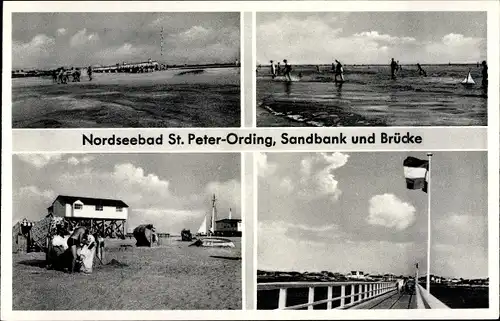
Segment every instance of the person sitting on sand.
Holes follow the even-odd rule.
[[[397,70],[398,66],[397,62],[393,59],[395,58],[391,58],[390,69],[391,67],[391,77],[392,79],[396,79],[396,75],[395,74]]]
[[[343,69],[343,67],[341,63],[337,60],[334,61],[337,63],[335,69],[335,76],[334,80],[337,84],[337,77],[340,76],[340,81],[343,82],[344,82]]]
[[[273,80],[276,76],[276,66],[273,61],[274,60],[270,60],[271,68],[271,74]]]
[[[292,81],[291,76],[292,67],[285,58],[283,61],[285,65],[284,68],[284,75],[288,81]]]
[[[71,268],[68,273],[71,273],[75,272],[75,268],[77,260],[78,251],[77,250],[82,247],[82,245],[87,243],[89,233],[86,227],[77,227],[73,232],[68,239],[67,243],[69,248],[70,248],[72,256]]]
[[[483,65],[482,74],[482,87],[484,91],[487,91],[488,83],[488,68],[487,63],[486,61],[482,61],[482,67]]]
[[[417,70],[419,75],[422,76],[422,74],[425,78],[427,76],[426,72],[423,69],[419,63],[417,63],[417,66],[418,70]]]

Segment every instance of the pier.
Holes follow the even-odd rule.
[[[450,308],[429,293],[422,286],[417,284],[412,294],[398,291],[398,280],[394,281],[368,282],[359,281],[339,282],[285,282],[259,283],[257,287],[258,309],[294,310],[301,309],[313,310],[346,309],[448,309]]]

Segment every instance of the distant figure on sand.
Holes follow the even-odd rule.
[[[284,75],[288,81],[292,81],[291,76],[292,66],[289,64],[288,63],[286,59],[283,60],[283,61],[285,65],[284,68]]]
[[[67,242],[67,244],[71,251],[72,256],[71,269],[68,271],[71,273],[75,272],[75,268],[77,259],[77,249],[87,242],[89,234],[88,230],[84,227],[77,227],[70,236]]]
[[[337,77],[340,76],[340,82],[344,82],[343,69],[343,67],[341,63],[337,60],[334,61],[338,64],[336,64],[335,72],[335,76],[334,80],[336,84],[337,82]]]
[[[318,73],[320,72],[320,68],[319,65],[316,65],[316,69]]]
[[[425,78],[427,76],[426,72],[423,69],[419,63],[417,63],[418,73],[421,77],[422,74]]]
[[[482,87],[484,91],[487,91],[488,83],[488,68],[487,63],[486,61],[482,61],[482,67],[483,65],[482,74]]]
[[[391,64],[390,62],[391,72],[391,77],[392,79],[396,79],[396,75],[395,74],[398,68],[398,64],[397,63],[394,59],[395,58],[391,58]]]
[[[89,81],[92,81],[92,68],[90,65],[87,69],[87,73],[89,78]]]
[[[270,60],[271,66],[271,72],[272,78],[273,80],[276,76],[276,66],[273,61],[274,60]]]
[[[277,75],[279,76],[281,73],[281,67],[280,62],[277,62]]]

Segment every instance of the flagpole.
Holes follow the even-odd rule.
[[[428,229],[427,252],[427,267],[426,284],[426,288],[429,294],[430,294],[430,270],[431,258],[430,260],[431,252],[431,158],[433,154],[431,153],[427,153],[428,159],[428,184],[427,188],[428,200]]]

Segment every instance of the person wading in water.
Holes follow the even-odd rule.
[[[488,82],[488,68],[487,63],[486,61],[482,61],[482,67],[483,65],[482,74],[482,87],[484,92],[487,92]]]
[[[394,59],[395,58],[391,58],[391,64],[390,62],[391,72],[391,77],[392,79],[396,79],[396,75],[395,74],[398,68],[398,65]]]
[[[283,60],[283,61],[285,65],[284,68],[284,75],[287,79],[287,80],[291,82],[292,81],[291,76],[292,66],[289,64],[288,63],[286,59]]]

